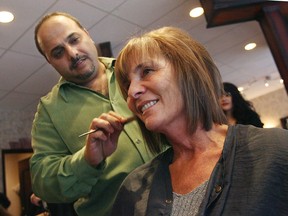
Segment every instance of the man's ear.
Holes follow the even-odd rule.
[[[87,29],[85,28],[83,29],[86,34],[91,38],[91,37]]]
[[[95,43],[91,36],[89,32],[84,28],[84,32],[88,35],[94,44],[95,44]]]

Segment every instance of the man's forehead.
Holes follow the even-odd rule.
[[[43,23],[39,29],[38,34],[38,38],[40,43],[40,40],[48,40],[56,38],[59,36],[63,37],[67,37],[72,34],[76,32],[82,31],[82,30],[75,22],[75,21],[67,17],[63,16],[56,16],[50,18]]]
[[[80,28],[76,23],[75,21],[68,17],[61,15],[56,15],[58,16],[54,16],[49,18],[43,22],[40,28],[40,29],[43,28],[51,26],[54,28],[59,28],[58,24],[59,25],[62,26],[69,26],[74,27],[72,26]],[[52,25],[56,25],[57,23],[57,27]]]
[[[79,30],[81,30],[76,23],[72,20],[64,16],[54,16],[56,17],[52,17],[45,21],[39,29],[38,34],[38,41],[40,46],[45,53],[47,52],[49,53],[54,47],[58,46],[64,42],[64,41],[68,40],[69,36],[73,35],[75,32],[79,32]]]

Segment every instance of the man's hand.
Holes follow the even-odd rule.
[[[88,135],[86,139],[86,147],[84,155],[85,158],[89,164],[95,167],[112,154],[116,150],[117,146],[118,139],[120,134],[123,129],[126,118],[123,117],[114,112],[110,111],[109,113],[105,113],[101,114],[98,118],[93,119],[90,125],[90,130],[96,130],[96,131]]]

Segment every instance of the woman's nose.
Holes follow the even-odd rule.
[[[140,97],[143,93],[145,89],[140,83],[139,81],[132,81],[131,80],[130,85],[128,89],[128,97],[130,97],[134,99],[136,99]]]

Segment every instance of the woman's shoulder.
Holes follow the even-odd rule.
[[[287,154],[288,150],[288,130],[287,130],[280,128],[260,128],[250,125],[235,125],[234,128],[234,134],[238,143],[239,146],[245,146],[249,145],[252,149],[254,148],[263,149],[265,148],[270,150],[275,149],[275,151],[280,151],[278,150],[283,149]]]
[[[269,138],[273,140],[285,141],[285,138],[287,142],[288,140],[288,130],[280,128],[260,128],[252,126],[248,126],[247,129],[251,136],[256,135],[260,136],[260,134],[262,138],[265,139]]]
[[[288,138],[288,130],[280,128],[262,128],[256,127],[252,125],[246,125],[238,124],[233,126],[236,133],[240,134],[247,133],[247,136],[252,137],[256,136],[257,137],[264,139],[269,138],[273,139],[284,138]]]

